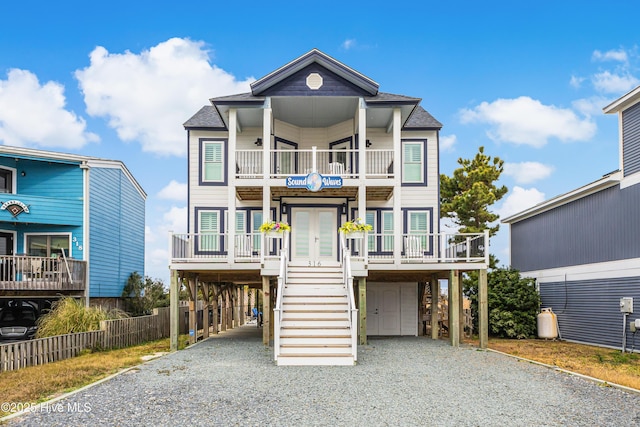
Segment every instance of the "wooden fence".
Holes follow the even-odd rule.
[[[0,345],[0,372],[17,370],[29,366],[36,366],[77,356],[83,350],[89,348],[100,348],[104,349],[119,348],[141,344],[145,342],[169,337],[170,331],[170,320],[168,307],[160,309],[154,309],[154,315],[104,321],[101,322],[101,330],[69,334]]]

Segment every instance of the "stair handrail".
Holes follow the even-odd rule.
[[[276,303],[274,309],[274,360],[277,360],[280,352],[280,326],[282,318],[282,308],[281,310],[283,296],[283,292],[287,282],[288,247],[289,239],[289,233],[285,230],[283,238],[283,245],[280,252],[280,260],[279,273],[277,280]]]
[[[354,362],[357,361],[357,336],[358,314],[358,309],[356,308],[355,301],[351,261],[350,250],[347,246],[345,234],[343,233],[339,233],[342,252],[343,273],[344,285],[347,291],[348,301],[348,307],[350,320],[351,340],[352,355]]]

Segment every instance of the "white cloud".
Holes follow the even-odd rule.
[[[580,77],[573,75],[572,75],[569,83],[572,87],[576,88],[580,88],[585,79],[584,77]]]
[[[457,138],[455,134],[451,134],[453,135],[441,136],[440,139],[440,147],[441,151],[446,152],[450,152],[454,150],[454,146],[457,141]]]
[[[166,232],[170,230],[176,233],[186,233],[187,227],[187,207],[177,207],[173,206],[170,210],[163,215],[163,226]]]
[[[0,80],[0,138],[6,145],[23,146],[31,146],[47,148],[79,148],[90,142],[94,142],[99,140],[98,136],[86,131],[86,125],[85,120],[74,113],[65,109],[64,85],[51,81],[41,85],[36,75],[26,70],[12,69],[8,71],[7,80]]]
[[[346,39],[342,44],[342,48],[346,50],[348,50],[356,46],[356,40],[354,39]]]
[[[544,201],[546,196],[541,192],[534,188],[527,189],[517,186],[515,186],[509,193],[499,209],[495,211],[501,218],[505,218],[509,216],[522,211]]]
[[[627,62],[628,58],[627,53],[622,49],[617,50],[611,50],[604,52],[598,51],[600,50],[595,50],[592,55],[592,60],[602,62],[606,61],[610,61]]]
[[[522,162],[518,163],[504,163],[504,174],[508,176],[512,176],[517,183],[524,184],[528,184],[547,177],[553,172],[553,167],[537,162]]]
[[[576,110],[582,114],[586,116],[598,115],[602,115],[602,108],[610,104],[614,99],[602,96],[591,96],[593,97],[579,99],[572,102],[572,107]]]
[[[171,182],[161,190],[158,194],[158,198],[168,200],[172,200],[182,202],[186,202],[187,198],[187,183],[179,183],[175,180],[171,180]]]
[[[629,73],[625,72],[622,74],[615,74],[608,71],[606,71],[596,74],[592,78],[592,82],[596,90],[605,93],[615,93],[613,94],[626,93],[638,85],[640,81]]]
[[[461,109],[461,123],[486,123],[492,125],[493,129],[487,132],[487,136],[497,142],[506,142],[541,147],[547,143],[549,138],[556,138],[564,142],[573,141],[588,140],[593,137],[596,131],[596,124],[588,118],[579,118],[572,110],[543,104],[539,101],[525,96],[513,99],[499,99],[490,103],[484,102],[472,109]]]
[[[119,137],[125,141],[138,140],[145,151],[168,155],[182,155],[186,154],[185,131],[181,125],[212,97],[249,91],[249,84],[253,79],[238,81],[234,76],[210,63],[209,53],[202,42],[178,38],[172,38],[138,54],[127,51],[121,54],[110,53],[102,46],[97,47],[90,53],[90,66],[75,72],[87,106],[87,112],[92,116],[108,118],[110,126],[116,129]]]

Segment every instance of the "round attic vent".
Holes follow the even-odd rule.
[[[312,73],[307,76],[306,82],[307,86],[312,90],[316,90],[322,87],[323,83],[323,79],[321,75],[317,73]]]

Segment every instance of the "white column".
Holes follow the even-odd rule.
[[[271,153],[272,145],[271,132],[272,112],[270,98],[266,98],[263,111],[263,182],[263,221],[265,222],[272,219],[274,220],[277,218],[271,218],[270,208],[271,200],[269,181],[271,166]]]
[[[366,195],[366,151],[366,105],[364,99],[360,98],[358,114],[358,140],[359,144],[358,149],[358,173],[358,213],[357,217],[363,219],[361,220],[366,221],[366,208],[367,204]],[[364,238],[361,242],[363,255],[365,264],[368,262],[368,239]]]
[[[394,151],[393,155],[394,173],[393,207],[394,229],[394,264],[400,265],[403,241],[403,222],[401,206],[401,181],[402,159],[401,134],[401,111],[398,107],[393,109],[393,143]]]
[[[228,231],[226,238],[226,244],[228,252],[227,259],[230,264],[234,262],[236,225],[235,219],[236,213],[236,153],[237,131],[237,111],[234,107],[229,110],[229,128],[228,151],[227,155],[228,163],[227,167],[228,191],[228,211],[226,227]]]

